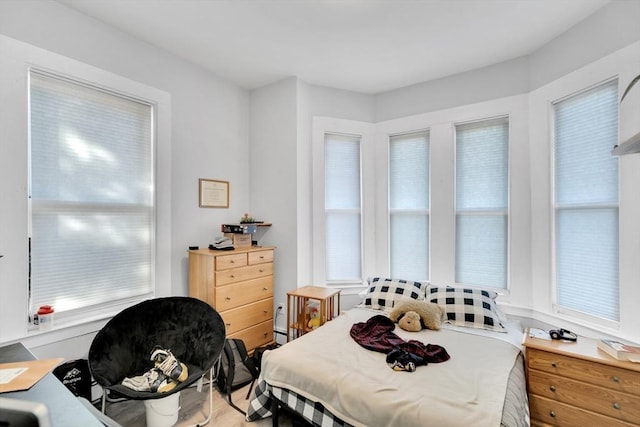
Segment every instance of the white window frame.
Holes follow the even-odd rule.
[[[430,247],[429,251],[430,283],[440,285],[455,284],[455,125],[499,117],[509,117],[509,182],[507,278],[507,289],[494,289],[500,294],[501,302],[509,302],[515,290],[515,299],[526,299],[526,286],[513,290],[511,285],[514,274],[520,277],[528,274],[528,247],[526,243],[530,237],[527,230],[529,201],[524,196],[524,191],[513,193],[528,187],[528,168],[523,166],[527,158],[528,125],[527,99],[524,94],[450,109],[376,123],[376,169],[379,173],[387,169],[389,136],[429,129],[430,138]],[[378,237],[376,257],[377,274],[389,274],[389,249],[388,192],[388,186],[379,184],[376,188],[376,233]],[[521,218],[514,222],[522,227],[516,229],[511,219],[514,209]],[[386,266],[386,271],[382,273],[380,266]],[[389,182],[386,175],[384,182]]]
[[[0,81],[0,125],[4,135],[0,140],[0,151],[8,154],[0,160],[0,194],[6,195],[5,199],[11,210],[0,211],[0,222],[12,225],[0,228],[0,239],[3,244],[0,271],[2,298],[0,304],[0,343],[20,340],[29,346],[38,346],[90,333],[99,329],[107,319],[130,304],[116,305],[93,311],[89,314],[60,323],[56,320],[54,329],[50,331],[29,330],[28,316],[28,207],[27,200],[28,178],[27,150],[28,133],[28,86],[29,66],[57,74],[66,75],[76,80],[90,83],[154,103],[156,107],[156,121],[155,184],[156,201],[155,222],[156,226],[155,245],[155,296],[167,296],[171,294],[171,191],[171,98],[168,93],[112,73],[4,36],[0,36],[0,67],[3,71],[3,77]],[[20,158],[24,159],[24,163],[15,161]]]
[[[552,191],[551,198],[552,211],[551,215],[553,241],[551,247],[551,264],[553,293],[552,296],[552,306],[555,313],[566,315],[566,316],[605,325],[609,327],[616,327],[619,321],[613,321],[604,319],[571,309],[565,306],[560,305],[558,298],[558,286],[557,279],[558,259],[557,250],[558,226],[557,221],[559,211],[565,210],[570,208],[558,205],[556,198],[557,189],[556,184],[556,173],[557,167],[555,153],[556,138],[554,130],[556,123],[555,104],[588,91],[597,87],[608,83],[616,78],[611,78],[604,81],[597,82],[576,92],[567,95],[551,102],[551,115],[550,119],[551,145],[550,151],[551,161],[551,187]],[[618,212],[618,219],[619,221],[620,205],[618,200],[618,204],[596,204],[586,207],[579,205],[574,209],[584,208],[589,209],[615,208]],[[620,181],[617,186],[620,187]]]
[[[640,180],[640,155],[627,155],[619,158],[619,266],[620,318],[618,323],[559,308],[557,304],[554,264],[554,233],[553,142],[553,102],[562,99],[613,78],[618,78],[618,92],[620,97],[626,86],[637,74],[640,67],[640,41],[622,49],[531,92],[529,98],[531,151],[532,249],[532,310],[536,318],[551,324],[575,325],[590,330],[602,331],[621,338],[636,341],[640,341],[640,318],[637,314],[637,302],[640,298],[640,289],[637,285],[640,274],[640,245],[637,240],[640,235],[640,201],[637,197],[637,184]],[[634,88],[619,106],[618,138],[621,142],[640,131],[640,94]]]
[[[457,145],[457,141],[456,126],[468,124],[485,122],[503,119],[507,121],[508,132],[507,143],[507,204],[504,210],[499,211],[486,211],[480,210],[460,213],[455,205],[457,186],[457,182],[454,186],[454,230],[457,230],[456,223],[458,215],[468,215],[466,214],[477,215],[506,216],[506,251],[505,268],[506,280],[505,287],[493,287],[483,286],[484,289],[492,289],[499,293],[503,293],[510,288],[510,265],[511,243],[511,165],[510,157],[511,147],[511,118],[509,114],[482,118],[471,121],[459,121],[454,123],[454,138],[453,142],[455,152]],[[455,281],[457,286],[478,287],[475,285]],[[457,151],[454,155],[454,165],[457,163]],[[454,168],[454,178],[457,172],[455,165]],[[457,236],[454,231],[454,243]],[[454,278],[455,276],[455,262],[454,264]]]
[[[518,174],[517,179],[509,178],[511,192],[517,191],[515,200],[510,194],[510,217],[513,210],[519,214],[519,220],[509,221],[510,230],[509,276],[526,277],[529,273],[529,216],[527,150],[527,95],[518,95],[477,104],[381,122],[376,124],[324,117],[314,117],[312,130],[313,198],[313,282],[326,285],[324,272],[325,258],[324,234],[324,133],[342,133],[352,135],[362,135],[363,259],[363,283],[334,284],[345,289],[363,286],[368,277],[389,275],[389,243],[388,186],[388,177],[389,136],[428,130],[430,142],[430,246],[429,255],[430,275],[429,282],[444,285],[454,283],[455,253],[455,215],[454,206],[455,156],[454,124],[501,116],[510,116],[510,134],[509,165],[517,165],[510,169],[510,174]],[[516,299],[526,301],[530,296],[526,285],[514,290]],[[508,302],[513,295],[509,280],[508,288],[499,290],[502,302]]]
[[[386,156],[387,160],[386,168],[387,170],[387,179],[386,183],[387,193],[387,197],[386,218],[389,225],[387,231],[386,237],[388,244],[387,251],[388,255],[386,259],[388,274],[390,276],[395,276],[391,272],[391,219],[392,215],[391,202],[389,193],[390,183],[390,173],[391,165],[389,161],[391,149],[392,138],[405,135],[422,134],[427,134],[428,143],[428,164],[426,165],[429,176],[429,189],[428,187],[429,196],[428,207],[425,209],[396,209],[395,212],[400,214],[417,212],[427,216],[427,231],[430,237],[431,229],[431,153],[430,130],[427,128],[413,131],[389,135],[388,136]],[[427,270],[428,276],[424,278],[398,277],[397,278],[428,282],[431,269],[430,261],[431,239],[427,243]]]
[[[370,123],[322,117],[314,117],[312,126],[313,158],[313,282],[343,289],[356,288],[361,288],[366,280],[365,271],[371,271],[370,261],[372,257],[370,254],[375,246],[375,235],[373,227],[373,199],[374,177],[373,170],[369,165],[373,164],[373,148],[372,127]],[[341,134],[360,137],[361,210],[361,252],[362,280],[354,281],[328,281],[326,277],[326,244],[324,171],[325,167],[324,160],[325,134]]]
[[[151,182],[155,182],[154,154],[156,146],[155,124],[156,120],[156,103],[151,101],[127,94],[117,93],[113,89],[100,86],[93,82],[79,81],[74,77],[42,70],[36,67],[29,67],[30,81],[34,78],[43,78],[55,81],[65,82],[74,86],[83,86],[90,91],[104,92],[113,97],[126,98],[133,102],[149,107],[151,116],[150,121],[150,142]],[[150,272],[150,291],[126,298],[121,298],[105,302],[100,305],[103,309],[111,305],[118,307],[130,305],[153,296],[155,285],[154,264],[155,266],[155,236],[156,232],[155,219],[155,204],[156,194],[151,187],[151,210],[150,239],[149,244],[151,260]],[[56,325],[72,322],[77,322],[96,310],[97,304],[85,306],[63,312],[59,310],[55,315]],[[28,236],[30,240],[30,254],[31,264],[30,268],[33,274],[34,258],[34,254],[37,250],[38,241],[34,239],[33,219],[34,211],[34,200],[32,192],[32,182],[30,182],[29,201],[29,219]],[[93,202],[81,201],[76,204],[77,208],[95,214],[101,213],[96,206],[104,207],[104,205]],[[30,314],[33,315],[37,310],[38,304],[34,304],[37,290],[34,281],[34,277],[32,273],[30,280],[31,295],[30,308]],[[44,202],[39,200],[40,204],[48,203],[51,210],[59,214],[65,205],[65,201],[52,200]],[[29,144],[29,156],[32,157],[33,149],[30,139]],[[30,176],[32,177],[35,171],[30,164]],[[137,205],[135,209],[146,209],[146,207]],[[107,208],[109,213],[113,213],[113,208]],[[40,208],[40,213],[44,209]]]

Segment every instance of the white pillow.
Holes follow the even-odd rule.
[[[448,323],[460,326],[491,330],[501,332],[507,332],[501,320],[495,301],[497,293],[493,291],[471,288],[461,288],[448,286],[444,287],[430,286],[426,292],[426,301],[436,303],[444,308]]]
[[[420,282],[406,280],[375,277],[367,279],[369,284],[362,303],[358,306],[380,310],[390,310],[394,307],[395,301],[403,299],[424,300],[425,292],[427,285]]]

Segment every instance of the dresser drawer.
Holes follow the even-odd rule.
[[[273,294],[273,276],[267,276],[265,277],[246,281],[241,283],[225,286],[215,288],[215,308],[219,313],[236,307],[268,298],[272,298]]]
[[[251,265],[263,263],[272,262],[274,258],[274,250],[265,250],[261,251],[252,252],[248,253],[248,264]]]
[[[582,381],[614,390],[629,393],[635,396],[640,396],[640,372],[636,372],[612,366],[610,366],[535,349],[527,348],[527,364],[529,368]]]
[[[238,254],[220,255],[216,257],[216,261],[215,270],[225,270],[228,268],[244,267],[247,263],[247,254]]]
[[[530,370],[528,375],[529,393],[544,397],[578,407],[586,409],[618,419],[633,423],[640,424],[640,403],[637,397],[624,393],[551,374]]]
[[[226,329],[226,334],[229,335],[257,324],[268,320],[272,320],[273,316],[273,297],[253,303],[249,304],[233,309],[228,310],[220,313],[224,321]]]
[[[221,270],[239,267],[246,266],[247,264],[247,253],[241,253],[239,254],[233,254],[217,256],[215,259],[215,270]]]
[[[531,425],[546,425],[562,427],[585,427],[589,426],[598,427],[634,427],[634,424],[629,423],[592,412],[542,397],[534,395],[529,396],[530,413],[532,421]]]
[[[256,348],[267,344],[273,342],[273,321],[267,321],[226,337],[228,338],[238,338],[243,340],[248,351],[251,352]]]
[[[215,272],[215,279],[216,287],[239,282],[255,278],[271,275],[273,274],[273,263],[263,263],[265,264],[260,264],[237,268],[218,271]]]

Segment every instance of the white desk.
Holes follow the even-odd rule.
[[[103,425],[53,374],[49,373],[29,389],[24,391],[2,393],[0,396],[13,399],[40,402],[47,406],[54,427],[103,427]],[[16,362],[36,359],[32,353],[20,343],[0,347],[0,363]]]

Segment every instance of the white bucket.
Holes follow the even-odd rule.
[[[179,404],[179,398],[180,392],[176,392],[164,398],[144,400],[146,411],[146,423],[147,427],[172,427],[177,421],[180,407]]]

